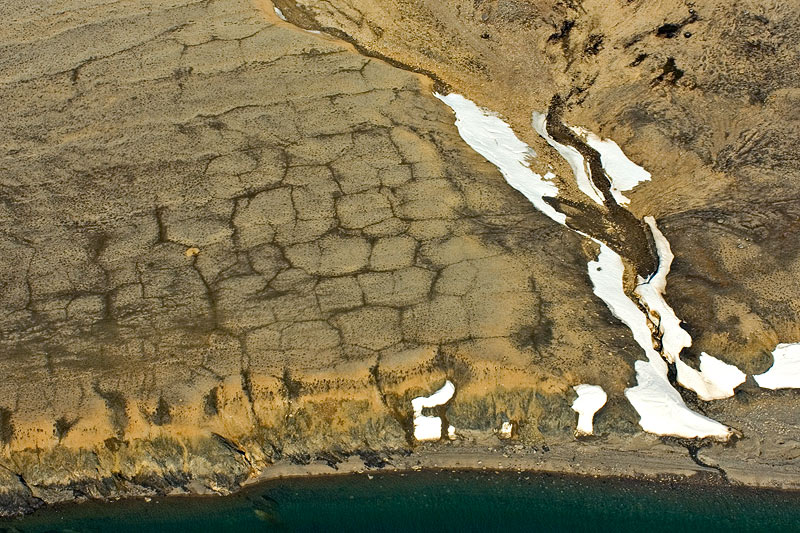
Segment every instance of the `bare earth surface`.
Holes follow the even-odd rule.
[[[722,474],[689,458],[698,443],[665,440],[643,433],[622,391],[633,384],[633,362],[643,357],[631,334],[593,293],[585,266],[597,250],[540,213],[459,137],[451,110],[433,96],[434,88],[455,90],[500,113],[560,176],[570,175],[563,162],[530,128],[530,111],[546,111],[554,94],[565,100],[564,120],[613,139],[654,177],[628,194],[635,216],[655,215],[676,256],[666,297],[696,341],[684,358],[692,362],[703,350],[754,375],[769,368],[775,343],[799,341],[800,285],[798,167],[800,10],[788,3],[670,2],[556,2],[404,0],[276,2],[290,22],[280,20],[267,0],[10,2],[0,7],[0,335],[0,515],[28,511],[44,502],[157,493],[224,493],[264,476],[332,470],[327,464],[377,467],[387,456],[394,467],[487,465],[600,474]],[[686,396],[691,406],[743,432],[736,443],[701,448],[698,460],[721,468],[731,482],[788,487],[800,486],[800,425],[797,390],[763,391],[749,379],[731,399],[708,403]],[[456,441],[419,446],[413,441],[411,398],[433,392],[448,378],[457,386],[446,420],[456,428]],[[576,441],[573,384],[601,384],[610,400],[595,418],[595,437]],[[495,431],[508,420],[517,428],[512,439],[499,439]],[[565,197],[579,197],[565,182]]]

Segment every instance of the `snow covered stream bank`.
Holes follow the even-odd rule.
[[[602,193],[594,184],[591,178],[589,166],[580,152],[573,147],[564,145],[558,142],[547,132],[546,126],[547,114],[535,112],[532,115],[532,125],[535,131],[551,145],[569,165],[572,170],[578,189],[598,204],[603,205],[605,200]]]
[[[666,289],[666,278],[669,272],[674,258],[668,241],[657,227],[654,219],[648,216],[643,219],[651,229],[659,260],[658,270],[647,280],[640,278],[634,292],[642,306],[647,310],[649,322],[656,329],[661,341],[661,355],[667,362],[676,364],[677,380],[680,385],[697,393],[700,398],[707,401],[733,396],[735,387],[744,382],[746,375],[734,366],[725,363],[707,354],[703,353],[700,359],[700,372],[680,360],[680,354],[683,349],[691,346],[692,342],[691,336],[680,326],[681,322],[664,299],[664,293]]]
[[[636,361],[635,366],[637,385],[625,391],[626,397],[640,416],[640,425],[644,430],[655,434],[679,436],[688,438],[707,437],[726,439],[732,435],[732,430],[726,426],[689,409],[678,392],[668,381],[668,367],[664,356],[655,349],[648,319],[641,307],[625,295],[623,284],[624,266],[621,257],[603,243],[599,243],[601,250],[597,260],[588,262],[588,272],[596,295],[605,302],[613,314],[630,329],[636,342],[644,351],[648,361]],[[647,283],[640,283],[638,289]],[[658,271],[654,276],[657,281]],[[645,294],[652,294],[648,289]]]
[[[690,410],[668,379],[668,364],[675,364],[680,385],[696,392],[701,399],[709,400],[730,397],[745,376],[735,367],[703,353],[699,371],[679,360],[681,351],[692,344],[691,338],[663,296],[673,257],[668,241],[658,229],[653,217],[644,217],[656,246],[659,267],[648,279],[638,278],[633,300],[625,292],[623,282],[625,268],[622,258],[604,242],[580,232],[598,244],[600,251],[597,259],[588,263],[588,273],[597,296],[603,300],[614,315],[630,329],[636,342],[643,350],[647,360],[636,361],[635,367],[637,384],[624,393],[640,417],[640,425],[646,431],[660,435],[727,440],[735,433],[730,427]],[[541,176],[530,169],[529,158],[536,157],[535,151],[517,137],[509,125],[494,113],[479,106],[460,95],[452,93],[448,95],[434,95],[454,110],[458,132],[469,145],[497,167],[510,185],[526,196],[536,208],[558,223],[566,226],[566,216],[544,201],[544,197],[557,197],[559,192],[552,173]],[[649,173],[628,159],[616,143],[575,126],[572,131],[599,154],[604,173],[615,201],[622,206],[630,201],[622,193],[651,178]],[[578,189],[595,203],[603,205],[606,200],[592,179],[591,167],[576,148],[558,142],[547,132],[547,115],[533,112],[532,127],[571,166]],[[578,433],[591,433],[593,415],[605,402],[600,403],[598,390],[584,388],[573,407],[579,414]],[[791,363],[800,366],[800,357]]]
[[[599,153],[602,165],[609,179],[611,194],[619,205],[628,205],[631,201],[621,193],[634,189],[639,183],[651,180],[651,174],[628,159],[618,145],[612,139],[602,139],[595,134],[581,127],[571,127],[572,131],[584,139],[587,145]]]
[[[440,99],[454,111],[456,116],[456,126],[462,138],[477,152],[498,168],[508,183],[522,194],[541,212],[560,224],[565,225],[566,215],[559,212],[543,200],[546,197],[558,197],[558,188],[551,180],[556,176],[548,172],[544,177],[532,171],[528,159],[537,156],[535,152],[515,135],[511,127],[496,115],[460,95],[452,93],[445,96],[435,93],[436,98]]]

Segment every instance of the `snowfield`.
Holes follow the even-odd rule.
[[[477,152],[498,168],[508,183],[522,194],[540,211],[560,224],[565,225],[566,215],[557,211],[544,201],[545,197],[558,197],[558,187],[551,181],[554,175],[550,173],[542,176],[530,170],[528,159],[537,156],[535,152],[515,135],[510,126],[490,111],[480,107],[471,101],[453,92],[445,96],[435,93],[436,98],[440,99],[453,110],[456,116],[456,126],[462,138]]]
[[[661,354],[655,350],[646,315],[634,302],[625,295],[623,284],[624,267],[620,256],[604,244],[600,243],[600,253],[596,261],[588,262],[588,273],[594,287],[594,293],[604,301],[614,315],[631,330],[636,341],[644,351],[648,361],[636,361],[635,366],[637,385],[625,391],[625,395],[640,417],[640,425],[646,431],[659,435],[670,435],[691,438],[709,437],[727,439],[732,435],[732,430],[725,425],[697,413],[688,408],[679,394],[672,386],[667,377],[668,369],[667,364]]]

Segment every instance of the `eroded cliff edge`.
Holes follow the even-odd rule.
[[[621,391],[630,384],[639,350],[627,331],[592,293],[580,239],[537,212],[459,138],[450,111],[432,96],[433,80],[363,54],[343,41],[301,30],[274,17],[271,4],[218,1],[141,6],[138,2],[90,3],[66,12],[59,7],[12,5],[4,13],[0,88],[6,121],[2,130],[2,380],[0,391],[0,433],[4,508],[13,512],[44,502],[155,491],[226,492],[283,457],[303,462],[357,453],[410,449],[411,400],[451,378],[458,388],[447,418],[458,428],[490,434],[505,421],[517,422],[519,443],[572,441],[572,384],[600,383],[612,398],[596,420],[597,431],[609,439],[644,438]],[[679,100],[688,89],[672,72],[655,84],[645,76],[590,92],[567,113],[569,121],[597,128],[619,141],[654,173],[653,183],[635,191],[633,208],[658,206],[677,256],[670,295],[700,344],[752,372],[768,368],[771,336],[792,342],[798,261],[782,235],[796,220],[790,148],[779,132],[792,123],[793,79],[742,105],[761,108],[756,125],[705,157],[680,145],[688,135],[696,147],[729,128],[726,123],[701,136],[690,117],[675,123],[676,111],[704,109]],[[729,401],[704,406],[731,425],[754,425],[747,440],[721,452],[739,462],[764,458],[791,470],[799,439],[791,405],[796,393],[745,390]],[[530,86],[523,107],[488,86],[448,77],[443,58],[424,68],[497,108],[522,130],[523,112],[545,108],[554,90]],[[362,38],[361,44],[410,66],[409,58]],[[755,264],[766,271],[777,284],[749,275]],[[761,417],[748,415],[755,403],[768,411]],[[492,72],[492,83],[509,84],[509,78]],[[792,20],[773,39],[781,46]],[[755,209],[750,194],[764,199]],[[443,27],[466,32],[461,23]],[[515,35],[501,28],[491,35]]]

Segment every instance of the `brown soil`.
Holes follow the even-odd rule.
[[[516,421],[523,450],[546,443],[607,458],[583,461],[589,472],[618,472],[612,450],[635,454],[661,442],[640,432],[622,391],[632,384],[632,362],[642,355],[627,331],[592,293],[585,266],[592,253],[578,236],[541,215],[458,136],[450,110],[432,96],[434,88],[455,90],[502,114],[562,177],[570,174],[529,127],[531,110],[545,111],[554,93],[565,99],[564,120],[612,138],[654,177],[630,194],[634,215],[655,214],[676,255],[667,297],[696,340],[689,358],[704,350],[752,373],[767,369],[774,343],[798,341],[799,263],[791,235],[800,218],[794,187],[797,83],[797,9],[710,1],[694,3],[694,16],[683,3],[627,4],[433,1],[277,2],[292,23],[279,21],[268,2],[79,3],[70,8],[13,1],[0,17],[0,96],[5,120],[0,131],[1,221],[0,344],[0,513],[17,513],[43,502],[137,494],[230,491],[282,461],[325,460],[378,450],[409,450],[410,398],[431,392],[448,377],[458,388],[447,419],[462,431],[465,462],[472,442],[499,442],[492,432],[506,420]],[[781,486],[796,486],[795,462],[800,444],[793,392],[765,393],[745,388],[733,399],[698,408],[744,431],[743,441],[699,452],[744,482],[772,471]],[[612,399],[595,420],[601,441],[575,442],[572,384],[601,384]],[[657,444],[666,458],[681,456],[682,473],[689,454],[678,444]],[[565,181],[565,197],[578,196]]]

